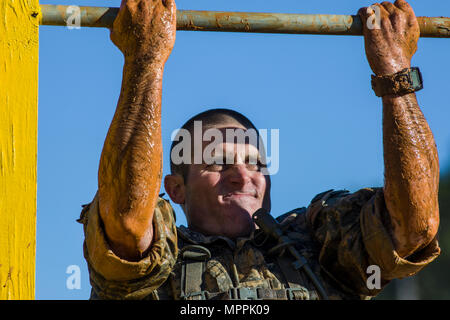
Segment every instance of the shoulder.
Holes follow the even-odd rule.
[[[300,207],[292,210],[286,213],[280,215],[276,218],[277,222],[283,225],[289,224],[291,222],[297,219],[301,215],[305,215],[314,203],[316,205],[321,205],[321,206],[329,204],[329,203],[345,196],[349,194],[349,190],[337,190],[331,189],[320,193],[313,197],[308,207]]]
[[[320,193],[313,197],[308,207],[300,207],[292,210],[277,217],[276,218],[277,222],[280,223],[281,227],[285,230],[289,226],[295,224],[298,228],[298,224],[306,226],[305,224],[300,222],[306,222],[306,218],[307,218],[311,211],[318,211],[322,208],[336,202],[338,200],[350,194],[349,190],[337,190],[331,189]]]
[[[332,189],[322,192],[318,194],[311,200],[311,204],[319,201],[324,203],[328,203],[350,196],[349,199],[366,199],[370,198],[377,193],[382,191],[383,188],[379,187],[370,187],[366,188],[363,188],[353,193],[345,189],[340,190],[336,190]]]
[[[316,195],[311,201],[306,211],[306,216],[309,223],[313,225],[319,213],[324,210],[328,212],[335,212],[337,215],[345,212],[352,212],[359,213],[362,207],[376,195],[383,195],[383,188],[377,187],[372,187],[370,188],[364,188],[352,193],[347,190],[337,190],[331,189]]]
[[[330,190],[325,191],[318,194],[312,198],[310,205],[311,207],[311,204],[317,204],[315,203],[325,204],[333,202],[346,196],[350,194],[350,192],[349,191],[345,189],[339,190],[330,189]]]
[[[175,223],[176,221],[176,214],[172,206],[171,205],[169,200],[162,198],[165,194],[163,193],[159,195],[156,206],[155,207],[155,211],[158,211],[166,222],[171,222]]]
[[[306,211],[306,207],[302,207],[294,209],[275,218],[276,219],[278,223],[285,224],[289,223],[291,221],[296,220],[294,219],[298,217],[298,215],[304,214]]]

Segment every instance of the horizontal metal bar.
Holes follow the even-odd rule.
[[[347,35],[362,35],[362,24],[358,15],[333,15],[311,14],[292,14],[270,13],[201,11],[182,10],[177,10],[177,30],[204,31],[239,32],[264,33],[297,34]],[[79,6],[81,27],[101,27],[110,28],[120,8],[108,7],[97,7]],[[41,4],[42,17],[40,25],[68,26],[67,20],[74,21],[74,11],[70,10],[70,6]],[[418,17],[422,37],[450,38],[450,18],[444,17]]]

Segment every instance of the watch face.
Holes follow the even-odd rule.
[[[410,74],[410,78],[412,83],[412,86],[416,91],[422,89],[423,87],[422,77],[420,72],[418,68],[411,68]]]

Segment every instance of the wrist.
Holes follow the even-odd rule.
[[[407,68],[411,68],[411,63],[409,62],[404,62],[400,63],[387,63],[380,67],[373,70],[376,76],[380,76],[391,75],[399,72]]]
[[[412,97],[416,97],[416,93],[414,92],[410,92],[412,93],[407,93],[389,94],[385,95],[382,97],[381,97],[383,102],[387,101],[391,101],[401,99],[405,99],[405,98],[409,99]]]
[[[140,68],[144,68],[146,69],[151,68],[155,70],[163,70],[166,61],[150,53],[134,53],[132,54],[124,55],[125,63],[125,65],[130,66],[135,66]]]
[[[124,77],[130,79],[132,77],[134,82],[139,82],[139,79],[146,78],[152,79],[151,83],[159,82],[163,79],[164,66],[165,64],[160,61],[156,59],[152,59],[147,57],[131,56],[125,57],[124,68]],[[146,83],[150,85],[150,82]]]

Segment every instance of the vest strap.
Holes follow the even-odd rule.
[[[299,271],[292,262],[292,259],[289,259],[283,255],[277,258],[277,262],[285,278],[288,285],[287,293],[290,300],[307,300],[311,299],[310,295],[308,290],[300,285],[298,284],[302,282],[301,276]]]
[[[203,275],[205,268],[205,263],[211,256],[210,251],[204,247],[199,245],[189,245],[182,248],[180,252],[183,259],[181,279],[181,299],[198,300],[206,300],[205,292],[200,289],[203,281]]]

